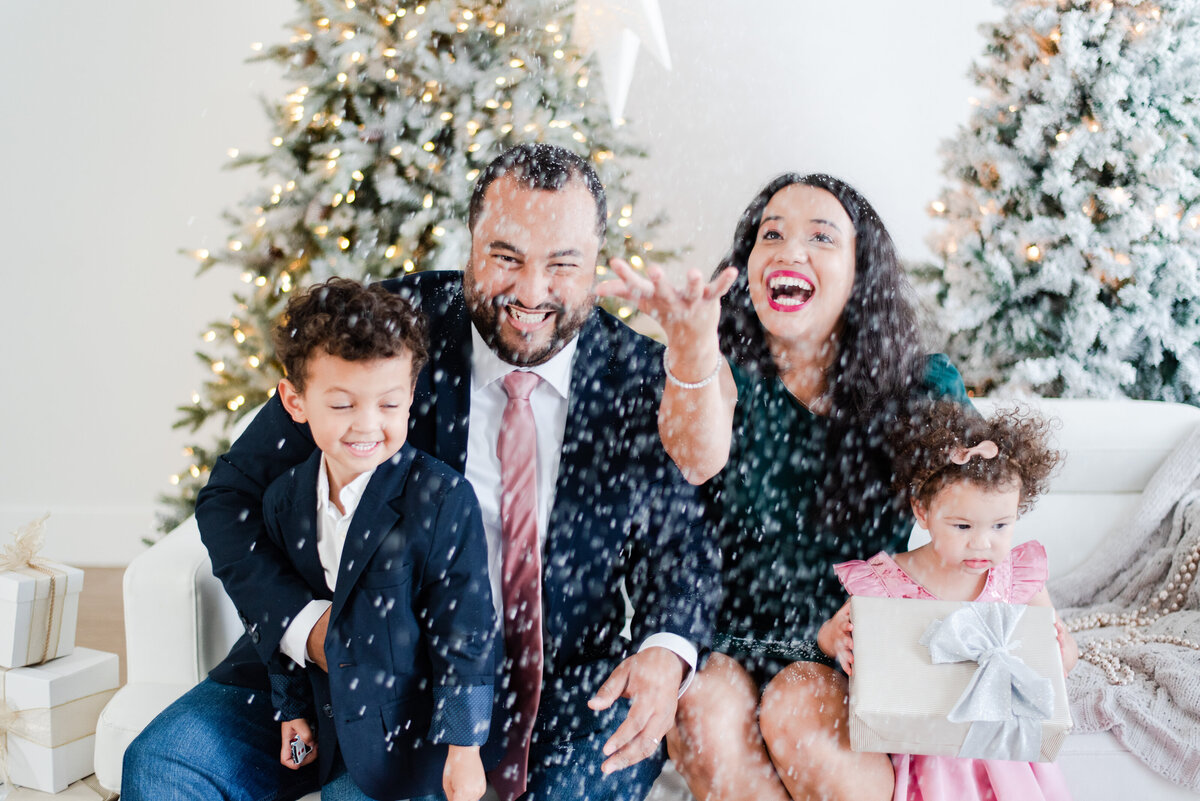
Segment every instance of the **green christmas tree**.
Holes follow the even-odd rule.
[[[179,423],[195,432],[211,420],[221,429],[215,444],[189,446],[189,468],[171,479],[178,492],[163,499],[168,508],[159,521],[165,532],[189,515],[215,457],[229,447],[229,432],[236,420],[268,399],[283,374],[270,346],[270,331],[294,289],[336,275],[375,280],[419,270],[461,268],[469,255],[468,202],[477,174],[501,151],[518,142],[541,141],[562,145],[590,158],[609,193],[610,225],[602,259],[622,255],[638,267],[653,249],[655,260],[671,255],[654,249],[650,236],[661,219],[635,212],[637,196],[627,188],[626,173],[643,154],[632,142],[626,127],[614,124],[593,83],[601,79],[571,40],[570,5],[543,1],[435,0],[384,3],[367,0],[304,0],[289,42],[266,49],[261,57],[280,62],[292,87],[284,101],[271,105],[275,134],[266,153],[237,157],[235,166],[259,168],[265,188],[227,216],[234,231],[221,252],[196,252],[202,271],[221,264],[238,270],[246,284],[231,315],[211,324],[198,355],[213,375],[181,410]],[[632,310],[615,307],[623,318]]]
[[[1200,64],[1200,6],[1193,0],[1002,0],[1004,19],[984,30],[990,42],[972,74],[981,92],[968,124],[944,149],[949,187],[931,209],[945,222],[931,244],[940,259],[929,274],[949,352],[969,385],[982,393],[1145,398],[1200,403]]]

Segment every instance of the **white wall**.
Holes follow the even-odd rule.
[[[0,31],[0,70],[6,119],[0,130],[0,227],[7,306],[0,320],[4,380],[0,398],[0,536],[49,510],[47,555],[82,565],[125,564],[154,530],[155,498],[185,463],[180,450],[187,436],[170,428],[175,412],[206,374],[192,356],[206,322],[229,314],[237,276],[217,272],[196,280],[193,262],[176,250],[216,245],[229,233],[219,215],[257,183],[251,171],[222,172],[228,148],[262,149],[271,134],[257,98],[279,96],[282,84],[273,64],[244,64],[252,43],[278,41],[295,7],[293,0],[219,0],[197,3],[76,2],[9,4]],[[626,112],[653,154],[635,182],[673,218],[660,242],[692,245],[691,263],[707,271],[727,246],[737,215],[761,184],[786,169],[829,171],[850,180],[876,204],[907,258],[924,256],[925,209],[941,185],[936,145],[967,117],[967,67],[983,46],[975,26],[996,13],[987,0],[861,0],[839,3],[804,0],[660,0],[675,68],[668,73],[643,52]]]
[[[774,176],[785,171],[826,172],[849,181],[870,200],[888,226],[904,258],[926,258],[924,239],[931,226],[925,211],[942,186],[937,146],[966,121],[973,87],[966,74],[972,61],[981,55],[984,41],[977,30],[982,21],[998,18],[992,0],[855,0],[851,2],[819,2],[815,0],[749,0],[737,3],[660,0],[674,68],[667,72],[643,49],[625,115],[644,137],[652,158],[635,182],[645,198],[664,197],[671,222],[662,240],[694,246],[688,262],[708,274],[729,247],[737,218],[755,194]],[[737,19],[718,12],[737,7]]]
[[[171,429],[177,404],[184,403],[205,374],[192,355],[206,322],[229,314],[236,276],[217,274],[195,280],[195,262],[176,251],[215,245],[228,233],[219,214],[250,189],[255,176],[222,171],[228,147],[267,148],[268,126],[257,97],[282,85],[272,64],[245,65],[252,42],[277,39],[294,6],[289,0],[210,0],[204,3],[76,2],[6,4],[0,30],[0,77],[5,118],[0,130],[1,175],[0,216],[5,303],[0,329],[4,378],[0,406],[0,542],[17,526],[50,511],[45,554],[80,564],[123,564],[142,550],[140,539],[154,532],[155,497],[169,488],[167,477],[187,464],[180,452],[186,436]]]

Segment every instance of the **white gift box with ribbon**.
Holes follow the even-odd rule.
[[[62,792],[73,782],[90,775],[94,769],[95,729],[101,711],[116,691],[119,683],[118,655],[80,647],[71,655],[39,665],[0,671],[0,778],[11,784],[50,793]]]
[[[1052,608],[1020,605],[863,597],[851,598],[854,647],[854,671],[850,683],[849,715],[851,748],[857,751],[950,756],[1027,761],[1053,761],[1072,726]]]
[[[34,664],[70,654],[74,648],[77,622],[79,594],[83,585],[84,571],[37,557],[42,544],[45,516],[12,533],[15,539],[0,550],[0,667],[11,668]]]
[[[74,648],[77,622],[79,595],[83,585],[83,570],[52,562],[40,561],[36,567],[25,567],[0,573],[0,667],[13,668],[37,663],[70,654]]]

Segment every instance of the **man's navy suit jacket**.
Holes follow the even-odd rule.
[[[624,581],[633,605],[632,645],[657,631],[677,634],[705,647],[710,640],[719,591],[719,555],[705,525],[697,495],[661,447],[656,414],[663,384],[662,347],[598,308],[591,312],[578,336],[560,464],[543,556],[544,676],[534,738],[555,741],[584,736],[608,724],[608,716],[588,709],[587,702],[631,647],[621,635],[627,617],[619,586]],[[210,675],[216,681],[266,687],[264,662],[273,656],[288,622],[312,599],[312,590],[265,533],[261,511],[263,491],[272,480],[310,455],[315,446],[306,426],[294,423],[274,397],[218,463],[198,500],[196,516],[215,571],[242,617],[247,633]],[[429,320],[430,360],[416,381],[408,442],[463,473],[466,464],[471,377],[471,324],[462,293],[462,272],[419,273],[384,285],[416,302]]]
[[[497,623],[487,571],[487,551],[477,498],[464,477],[406,443],[395,456],[378,467],[366,486],[347,532],[334,593],[329,590],[317,550],[317,485],[322,456],[318,451],[269,485],[264,501],[265,522],[271,541],[286,554],[316,598],[333,601],[324,648],[329,674],[314,666],[301,670],[280,653],[272,660],[272,700],[285,721],[301,717],[318,724],[320,777],[327,782],[337,748],[357,786],[372,798],[406,798],[440,792],[447,744],[482,746],[492,740],[483,757],[490,764],[500,760],[501,725],[489,739],[496,660]]]

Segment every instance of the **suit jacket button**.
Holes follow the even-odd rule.
[[[333,717],[333,712],[331,704],[326,704],[323,706],[323,710],[328,719]]]
[[[250,630],[250,637],[253,643],[257,644],[260,639],[260,633],[256,630]]]

